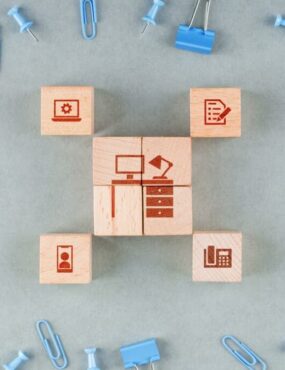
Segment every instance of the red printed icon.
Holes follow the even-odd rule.
[[[227,122],[226,119],[228,115],[231,111],[231,108],[226,106],[226,105],[222,100],[218,99],[205,99],[204,102],[204,124],[207,125],[226,125]]]
[[[204,250],[204,268],[231,268],[232,266],[232,249],[217,249],[213,246],[212,245],[205,249]]]
[[[81,121],[80,114],[80,104],[79,100],[61,100],[55,99],[54,102],[54,115],[52,118],[53,121],[58,122],[77,122]]]
[[[173,163],[164,158],[160,155],[158,155],[149,162],[150,164],[156,168],[161,169],[162,165],[162,162],[165,162],[167,165],[167,167],[163,173],[159,176],[154,176],[153,179],[167,179],[166,174],[170,169],[172,166],[173,168]]]
[[[146,218],[173,218],[173,208],[174,204],[173,193],[173,180],[167,178],[166,173],[173,167],[173,163],[159,155],[153,158],[149,163],[151,165],[160,170],[163,168],[162,172],[159,176],[155,176],[151,179],[134,179],[134,176],[138,174],[144,174],[145,170],[145,159],[144,155],[115,155],[115,174],[125,174],[127,179],[117,180],[112,180],[111,197],[111,210],[112,218],[115,218],[116,214],[115,207],[116,198],[115,185],[146,185],[147,196],[146,201]]]
[[[58,245],[57,248],[57,272],[60,273],[72,273],[73,271],[73,246],[71,245]]]
[[[126,174],[128,182],[128,184],[131,184],[135,174],[140,174],[144,173],[144,156],[142,155],[116,155],[115,160],[115,173],[118,174]],[[135,183],[136,185],[136,180]]]
[[[173,218],[174,214],[174,207],[173,186],[164,186],[162,185],[173,185],[173,180],[168,180],[166,175],[169,170],[173,167],[173,163],[159,155],[158,155],[148,163],[158,169],[162,169],[163,163],[167,165],[166,167],[161,175],[152,177],[154,179],[149,181],[147,180],[145,181],[147,184],[150,183],[157,186],[147,186],[146,191],[146,218]],[[166,184],[163,182],[167,182]]]

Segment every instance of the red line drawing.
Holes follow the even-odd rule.
[[[112,185],[141,185],[142,181],[140,180],[127,179],[125,180],[112,180]]]
[[[173,180],[169,179],[163,179],[159,180],[155,179],[150,179],[152,180],[143,180],[142,183],[144,185],[154,185],[158,184],[156,185],[166,186],[173,185]]]
[[[68,99],[64,100],[60,99],[55,99],[54,102],[54,114],[52,118],[53,122],[77,122],[81,121],[80,114],[80,104],[79,100],[75,99]]]
[[[173,163],[164,158],[160,155],[158,155],[149,162],[151,165],[159,169],[161,169],[162,163],[163,162],[167,163],[168,166],[164,172],[159,176],[154,176],[153,179],[167,179],[166,174],[170,169],[172,166],[173,168]]]
[[[116,218],[115,201],[115,185],[146,185],[146,190],[147,194],[146,201],[146,217],[157,218],[173,218],[173,212],[174,203],[173,194],[173,180],[167,178],[166,173],[173,167],[173,163],[159,155],[153,158],[149,163],[156,168],[161,169],[163,162],[167,164],[167,167],[160,176],[153,176],[153,178],[149,180],[138,180],[134,179],[134,174],[143,174],[145,171],[145,155],[115,155],[115,174],[125,174],[128,178],[121,180],[112,180],[111,197],[111,217]]]
[[[173,218],[173,208],[148,208],[146,211],[146,217],[149,218]]]
[[[168,187],[164,186],[161,187],[157,186],[149,186],[148,188],[147,186],[146,193],[148,195],[173,195],[173,186]],[[172,183],[174,182],[171,179]]]
[[[207,249],[204,249],[204,268],[231,268],[232,266],[232,249],[216,249],[215,246],[210,245]]]
[[[131,180],[135,174],[140,174],[144,173],[144,156],[142,155],[116,155],[115,160],[115,173],[118,174],[126,174],[127,176],[127,180]]]
[[[115,186],[112,186],[111,189],[112,194],[111,195],[111,208],[112,218],[115,218]]]
[[[152,206],[161,207],[165,206],[166,207],[173,207],[173,197],[147,197],[146,201],[146,205],[152,207]]]
[[[227,121],[226,122],[226,118],[231,111],[231,108],[226,106],[226,104],[220,99],[205,99],[204,102],[204,124],[207,125],[226,125]]]
[[[125,174],[127,179],[119,180],[112,180],[111,199],[111,212],[112,218],[115,218],[115,185],[141,185],[141,179],[137,180],[133,178],[135,174],[140,174],[144,173],[145,163],[143,155],[122,155],[120,154],[115,156],[115,174]]]
[[[73,246],[71,245],[58,245],[57,248],[57,272],[60,273],[72,273],[73,271]]]
[[[173,180],[161,180],[157,179],[151,181],[151,184],[154,184],[158,186],[146,186],[146,200],[145,202],[146,206],[146,218],[174,218],[174,197]],[[168,183],[173,186],[165,186],[165,182],[169,182]],[[149,181],[146,182],[149,183]]]

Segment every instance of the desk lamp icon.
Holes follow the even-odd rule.
[[[151,165],[158,169],[161,169],[162,165],[162,162],[165,162],[168,166],[164,172],[159,176],[154,176],[153,179],[167,179],[166,173],[173,167],[173,163],[167,160],[160,155],[158,155],[149,162]]]

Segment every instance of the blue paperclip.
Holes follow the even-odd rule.
[[[38,333],[40,339],[46,351],[51,362],[55,368],[59,370],[64,369],[68,366],[68,360],[64,350],[63,345],[59,336],[53,330],[50,324],[47,320],[40,320],[36,322],[36,329]],[[46,329],[49,335],[49,338],[46,338],[42,330],[41,326],[46,326]],[[62,361],[62,365],[58,364]],[[51,341],[52,345],[49,345]]]
[[[238,340],[236,337],[232,336],[224,336],[222,339],[222,343],[229,353],[233,356],[240,362],[248,369],[250,370],[254,370],[257,364],[258,365],[260,369],[265,370],[267,369],[267,364],[254,352],[245,344]],[[242,353],[235,349],[226,342],[231,341],[235,344],[235,345],[241,349],[247,357],[245,357]]]
[[[138,369],[139,366],[150,364],[153,370],[154,368],[154,362],[159,361],[160,357],[159,350],[155,339],[151,338],[143,341],[121,347],[120,350],[121,355],[124,365],[125,369],[134,368]]]
[[[211,4],[211,0],[207,0],[205,11],[204,28],[192,27],[196,14],[200,4],[201,0],[197,0],[196,5],[193,12],[191,20],[189,25],[185,25],[183,24],[179,26],[176,35],[175,47],[179,49],[195,52],[203,54],[210,54],[213,48],[215,40],[215,31],[211,30],[208,30],[208,23]]]
[[[97,13],[96,4],[95,0],[80,0],[81,21],[82,31],[83,36],[85,40],[91,40],[95,38],[97,33]],[[89,33],[89,29],[90,27],[90,31]]]

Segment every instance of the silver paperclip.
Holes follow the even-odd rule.
[[[205,8],[204,23],[204,31],[206,32],[208,28],[208,24],[210,11],[211,3],[212,0],[207,0]],[[202,0],[197,0],[192,16],[189,24],[188,29],[192,28],[193,23],[196,16],[196,14],[200,5],[201,1]]]
[[[154,362],[150,362],[149,367],[150,370],[155,370],[155,366]],[[136,364],[133,364],[133,368],[137,369],[135,370],[140,370],[140,366],[139,368]]]
[[[40,320],[36,322],[36,329],[38,333],[40,339],[46,351],[51,362],[55,368],[59,370],[64,369],[68,366],[68,360],[64,350],[63,345],[59,336],[53,330],[50,324],[47,320]],[[42,326],[46,326],[46,329],[49,335],[49,338],[46,338],[42,329]],[[58,363],[62,362],[61,365]]]
[[[97,13],[96,4],[95,0],[80,0],[81,22],[83,38],[87,40],[91,40],[95,38],[97,33]]]
[[[260,369],[265,370],[267,369],[267,364],[254,352],[245,344],[239,341],[236,337],[232,336],[225,336],[222,338],[222,342],[227,351],[240,362],[248,369],[251,370],[255,370],[256,365],[260,365],[259,366]],[[239,348],[244,352],[244,355],[239,351],[235,349],[226,342],[231,341]]]

